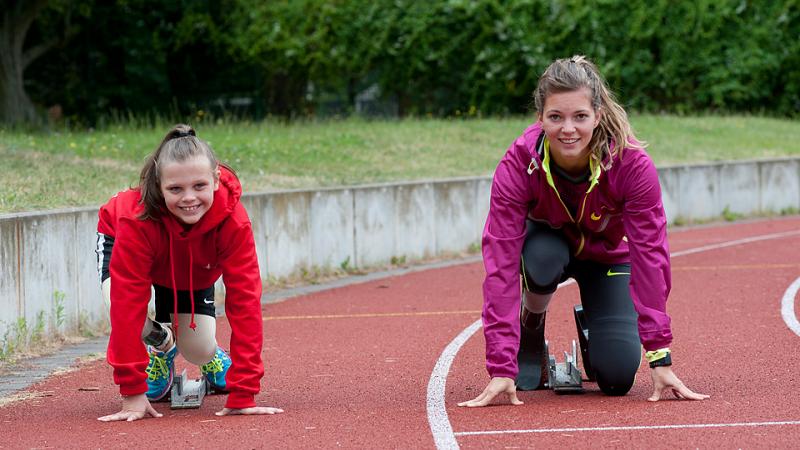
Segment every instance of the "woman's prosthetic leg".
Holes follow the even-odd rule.
[[[546,311],[559,282],[563,281],[565,270],[570,260],[569,248],[560,233],[546,225],[529,220],[526,222],[527,234],[521,257],[521,271],[523,283],[520,317],[520,345],[518,355],[518,364],[519,370],[516,382],[517,390],[535,390],[547,387],[548,359],[544,335]]]
[[[517,378],[517,389],[522,391],[547,388],[547,374],[548,357],[544,336],[545,318],[548,306],[560,282],[564,280],[567,267],[570,261],[569,247],[560,232],[551,228],[545,224],[529,220],[525,222],[527,233],[522,249],[521,261],[522,283],[522,304],[520,310],[520,342],[517,360],[519,371]]]
[[[546,315],[546,304],[544,312],[533,312],[527,308],[525,299],[530,293],[524,292],[520,316],[520,344],[517,358],[519,370],[516,380],[516,388],[521,391],[534,390],[545,387],[547,379],[547,353],[545,347],[545,339],[544,335]],[[548,297],[553,296],[549,293]]]

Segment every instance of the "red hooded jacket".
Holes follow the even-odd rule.
[[[111,278],[111,331],[107,359],[114,370],[113,375],[122,395],[135,395],[147,392],[145,371],[149,357],[141,341],[141,331],[145,322],[152,284],[188,291],[211,287],[221,274],[226,287],[225,310],[231,327],[230,354],[233,363],[226,376],[226,385],[230,392],[225,407],[236,409],[255,406],[254,396],[260,391],[260,380],[264,373],[261,355],[262,346],[261,279],[250,220],[244,207],[240,204],[241,186],[235,175],[222,166],[220,184],[210,209],[197,223],[187,230],[167,211],[157,219],[140,220],[143,209],[140,189],[129,189],[116,195],[100,208],[98,231],[115,239],[109,270]]]

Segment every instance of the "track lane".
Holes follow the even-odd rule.
[[[0,448],[122,448],[163,439],[172,446],[242,448],[276,447],[293,448],[434,448],[427,418],[426,393],[431,372],[445,346],[480,316],[483,269],[479,262],[388,278],[312,294],[265,306],[265,357],[267,374],[258,403],[283,407],[287,412],[278,416],[217,418],[212,414],[224,404],[224,396],[208,397],[201,410],[172,412],[163,402],[156,406],[166,417],[132,423],[103,424],[94,419],[120,406],[116,388],[111,382],[111,371],[103,360],[80,365],[81,370],[52,377],[26,391],[41,397],[0,408],[4,433]],[[779,418],[800,420],[795,398],[785,387],[797,384],[798,359],[787,353],[798,345],[798,337],[784,325],[780,317],[781,299],[798,274],[797,237],[714,250],[713,262],[704,253],[675,258],[670,309],[675,321],[677,372],[691,388],[714,395],[710,401],[693,403],[667,401],[654,404],[644,401],[649,393],[648,369],[643,368],[630,395],[612,399],[596,392],[569,399],[544,392],[521,393],[526,405],[516,408],[503,406],[467,411],[454,404],[475,395],[488,381],[483,364],[483,339],[480,331],[459,350],[447,379],[445,404],[455,432],[600,427],[774,421]],[[800,441],[799,426],[764,426],[730,428],[580,431],[456,437],[461,447],[550,447],[554,445],[604,447],[657,447],[653,435],[670,447],[765,447]],[[749,236],[800,230],[800,218],[683,230],[669,233],[673,252]],[[574,332],[570,309],[578,288],[569,286],[558,294],[547,326],[554,348],[565,348]],[[220,342],[228,342],[230,330],[223,318],[219,325]],[[724,320],[712,321],[714,306],[724,305]]]
[[[644,401],[649,394],[649,369],[643,364],[633,390],[624,398],[612,398],[601,395],[594,384],[587,384],[595,390],[584,396],[568,397],[542,391],[519,394],[526,405],[518,408],[503,406],[477,412],[454,407],[455,403],[470,396],[447,396],[448,411],[460,445],[464,448],[492,446],[551,447],[557,445],[596,447],[662,447],[650,441],[657,429],[646,430],[648,425],[666,427],[657,431],[658,437],[665,436],[663,447],[703,446],[759,446],[800,441],[800,413],[791,395],[787,396],[778,385],[789,389],[797,380],[796,336],[783,324],[779,305],[785,289],[797,277],[800,258],[795,250],[800,247],[796,221],[783,221],[778,228],[771,224],[767,233],[794,233],[782,238],[754,241],[741,246],[725,246],[702,253],[691,254],[686,250],[746,237],[745,233],[765,234],[755,224],[712,230],[688,231],[674,239],[685,256],[673,259],[673,289],[669,305],[671,316],[679,318],[674,322],[676,372],[692,389],[713,395],[712,399],[702,402],[660,402],[655,404]],[[575,333],[570,312],[571,304],[579,302],[576,285],[558,291],[548,317],[548,337],[556,349],[566,349],[569,340]],[[449,380],[455,384],[448,389],[459,393],[485,385],[486,378],[473,361],[482,360],[483,340],[480,332],[478,337],[468,344],[457,359]],[[509,430],[523,431],[518,433],[488,435],[458,434],[484,431],[501,432]],[[469,377],[482,379],[483,384],[464,384]],[[612,429],[631,426],[643,429]],[[718,424],[708,429],[703,424]]]

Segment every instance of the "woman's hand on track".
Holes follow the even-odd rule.
[[[282,409],[273,407],[263,407],[255,406],[257,407],[252,407],[240,409],[223,408],[222,410],[215,413],[215,415],[219,416],[234,415],[261,415],[270,414],[268,415],[276,414],[285,412]]]
[[[698,400],[703,400],[709,398],[709,395],[696,393],[689,389],[673,372],[670,366],[655,367],[651,371],[651,377],[653,382],[654,390],[653,394],[648,399],[648,401],[659,401],[662,397],[662,395],[671,391],[674,396],[679,399]]]
[[[163,415],[157,412],[150,403],[145,394],[138,394],[140,395],[123,396],[122,409],[120,412],[98,418],[98,420],[106,422],[117,421],[126,421],[130,422],[145,418],[149,415],[157,418]]]
[[[515,383],[514,379],[505,377],[493,377],[480,395],[471,400],[458,403],[458,406],[469,407],[482,407],[487,405],[497,396],[502,393],[506,393],[512,405],[521,405],[524,403],[517,398]]]

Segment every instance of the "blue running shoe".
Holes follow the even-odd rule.
[[[213,359],[209,362],[201,366],[201,372],[206,378],[213,389],[217,391],[226,391],[226,374],[232,363],[231,359],[225,351],[218,346],[214,355]]]
[[[174,344],[171,349],[165,352],[158,351],[152,346],[147,347],[149,355],[149,363],[146,369],[148,390],[146,394],[147,398],[152,401],[159,401],[166,397],[170,392],[173,383],[174,375],[174,360],[177,353],[177,348]]]

